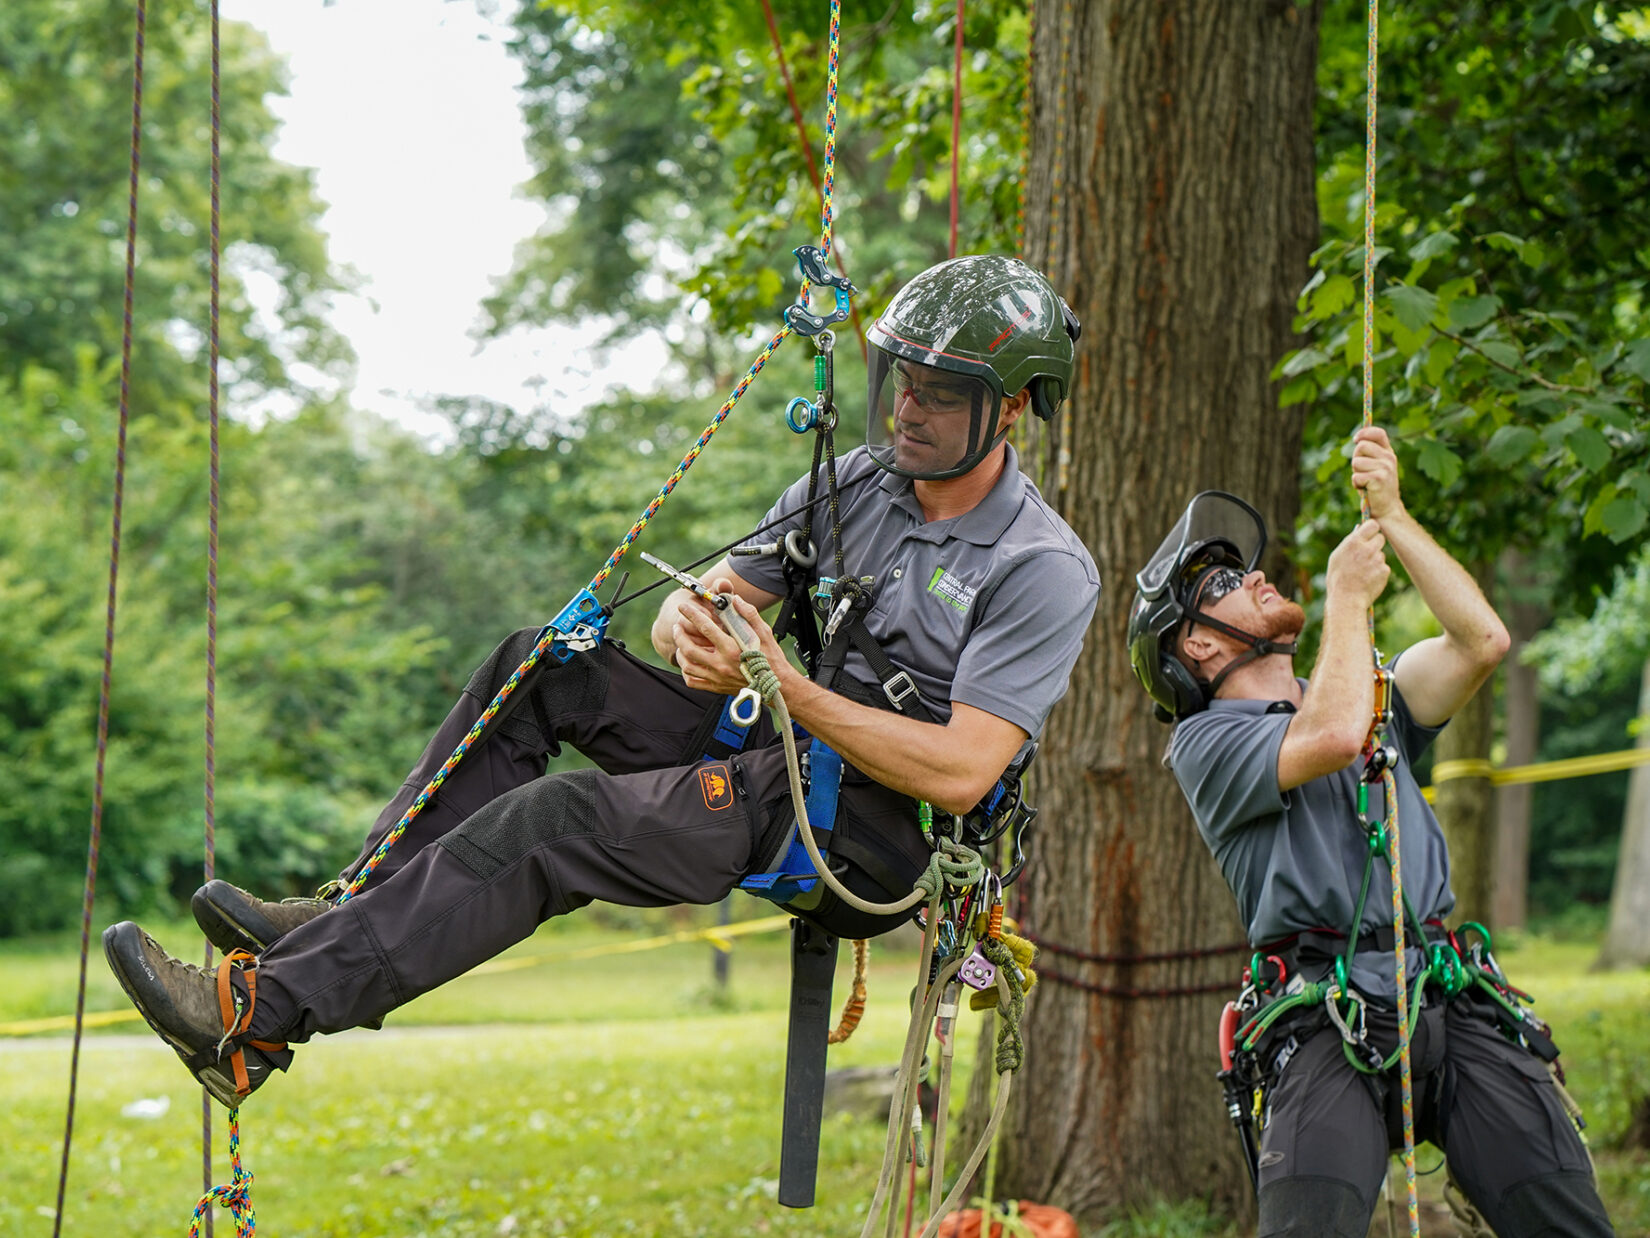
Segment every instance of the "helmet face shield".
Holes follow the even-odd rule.
[[[1171,588],[1177,600],[1190,602],[1188,593],[1212,567],[1222,566],[1246,573],[1254,569],[1268,540],[1263,520],[1253,507],[1232,495],[1217,491],[1205,491],[1194,497],[1179,520],[1135,579],[1142,598],[1155,599]]]
[[[972,469],[999,439],[997,428],[1002,396],[983,374],[928,365],[876,348],[871,353],[866,443],[876,463],[890,472],[920,480],[940,480],[962,475]]]

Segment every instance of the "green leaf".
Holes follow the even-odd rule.
[[[1506,342],[1493,340],[1477,344],[1478,348],[1487,359],[1509,368],[1516,368],[1521,360],[1521,355],[1515,346]]]
[[[1650,338],[1639,338],[1628,343],[1619,364],[1645,382],[1650,382]]]
[[[1539,242],[1529,240],[1504,231],[1498,231],[1486,235],[1483,239],[1491,248],[1514,253],[1524,265],[1538,266],[1545,254]]]
[[[1619,495],[1604,507],[1600,515],[1600,530],[1618,544],[1636,535],[1644,528],[1648,514],[1646,504],[1636,497]]]
[[[1577,411],[1610,427],[1621,430],[1631,430],[1634,424],[1632,416],[1628,411],[1611,401],[1600,399],[1585,399],[1577,403]]]
[[[1449,307],[1448,320],[1450,328],[1458,330],[1480,327],[1494,318],[1500,306],[1500,299],[1492,294],[1478,297],[1462,298],[1453,302]]]
[[[1435,294],[1425,289],[1403,284],[1394,284],[1383,291],[1382,296],[1389,301],[1399,322],[1412,331],[1419,331],[1428,324],[1437,308],[1438,302]]]
[[[1438,386],[1445,374],[1454,361],[1460,350],[1460,345],[1453,340],[1444,338],[1436,338],[1429,349],[1424,369],[1425,381],[1434,386]]]
[[[1459,243],[1458,238],[1451,232],[1445,230],[1429,234],[1409,250],[1409,258],[1418,262],[1432,259],[1450,251]]]
[[[1449,488],[1458,478],[1462,470],[1462,462],[1456,453],[1434,439],[1422,439],[1418,445],[1418,464],[1422,472],[1439,484],[1443,488]]]
[[[1289,379],[1293,379],[1330,360],[1329,356],[1317,349],[1309,347],[1298,351],[1287,358],[1279,368],[1278,377]]]
[[[1590,472],[1596,472],[1609,462],[1612,454],[1611,447],[1601,432],[1590,426],[1582,425],[1565,437],[1566,444],[1575,455],[1579,462]]]
[[[1485,446],[1485,456],[1497,467],[1506,468],[1525,459],[1540,443],[1540,436],[1535,430],[1525,425],[1509,424],[1498,428]]]
[[[1310,400],[1316,395],[1318,388],[1316,382],[1309,376],[1304,375],[1295,379],[1284,387],[1278,398],[1279,407],[1287,407]]]
[[[1353,281],[1345,275],[1334,275],[1314,291],[1310,299],[1310,315],[1315,318],[1326,319],[1338,313],[1352,304],[1355,298],[1356,290]]]

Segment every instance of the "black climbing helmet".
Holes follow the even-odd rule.
[[[1005,437],[997,422],[1004,399],[1029,391],[1031,411],[1045,420],[1051,418],[1071,387],[1073,347],[1081,325],[1045,277],[1019,259],[975,254],[943,262],[914,277],[866,332],[870,346],[867,444],[876,463],[892,473],[924,480],[941,480],[967,473]],[[921,410],[902,424],[895,421],[901,399]]]
[[[1214,687],[1198,679],[1176,656],[1175,643],[1182,624],[1192,617],[1251,643],[1251,652],[1293,652],[1293,647],[1261,641],[1192,609],[1206,580],[1224,568],[1245,575],[1257,565],[1268,539],[1264,522],[1256,509],[1232,495],[1218,491],[1205,491],[1193,497],[1180,519],[1136,577],[1136,597],[1128,619],[1127,635],[1130,661],[1137,678],[1156,704],[1156,714],[1162,721],[1177,721],[1208,706]]]

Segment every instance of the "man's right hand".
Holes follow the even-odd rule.
[[[1386,539],[1378,524],[1373,519],[1362,522],[1348,534],[1330,555],[1326,572],[1326,589],[1328,596],[1357,601],[1362,609],[1367,609],[1380,596],[1390,576],[1390,567],[1384,554]]]

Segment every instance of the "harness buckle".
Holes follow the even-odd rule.
[[[902,702],[918,692],[917,686],[906,671],[900,669],[895,675],[882,684],[884,694],[894,709],[903,713]]]

